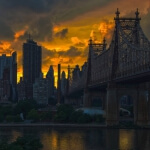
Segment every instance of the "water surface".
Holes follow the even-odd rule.
[[[0,140],[4,139],[2,140],[14,141],[17,137],[25,135],[33,135],[40,138],[41,141],[43,145],[43,150],[150,150],[150,130],[140,129],[136,130],[130,129],[99,129],[85,129],[64,128],[32,127],[21,127],[17,128],[3,127],[1,128],[0,129]]]

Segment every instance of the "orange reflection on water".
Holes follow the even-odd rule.
[[[49,150],[47,149],[58,150],[62,150],[60,149],[64,150],[66,149],[69,150],[67,149],[73,150],[84,149],[84,142],[82,136],[83,136],[82,133],[76,132],[64,132],[66,131],[62,132],[53,131],[49,133],[44,133],[42,136],[41,140],[44,146],[43,150]]]
[[[12,134],[11,142],[17,141],[16,140],[17,138],[22,136],[22,133],[14,130],[13,129],[11,134]]]
[[[133,143],[134,139],[134,131],[132,130],[119,130],[119,148],[120,150],[125,149],[129,150],[132,149],[133,149],[134,145],[134,141]]]

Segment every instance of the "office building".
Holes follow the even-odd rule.
[[[35,81],[35,79],[40,77],[42,61],[42,49],[40,45],[39,47],[35,41],[33,41],[29,36],[29,39],[27,39],[26,43],[23,44],[23,81],[27,83],[32,83],[32,85]]]
[[[0,56],[0,101],[6,100],[6,101],[10,100],[12,101],[16,101],[17,99],[17,54],[16,52],[12,52],[10,55],[2,54],[2,56]]]
[[[54,75],[54,70],[52,65],[50,65],[50,67],[46,75],[46,78],[48,82],[48,86],[49,98],[54,96],[54,84],[55,80]]]

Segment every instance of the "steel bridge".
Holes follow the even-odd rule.
[[[72,77],[71,70],[68,74],[68,79],[69,83],[68,90],[68,95],[83,90],[84,92],[84,106],[90,107],[93,95],[99,95],[103,100],[105,104],[106,116],[107,124],[109,125],[118,124],[119,116],[119,99],[123,94],[127,94],[131,96],[134,100],[134,122],[137,124],[150,124],[150,102],[149,97],[145,97],[145,92],[150,92],[150,42],[144,34],[142,29],[140,25],[140,19],[138,9],[135,13],[135,18],[124,18],[120,17],[120,13],[118,8],[116,12],[115,22],[115,26],[111,42],[108,48],[104,37],[103,43],[94,43],[91,38],[89,41],[89,52],[88,56],[87,65],[82,72],[82,74],[73,79]]]

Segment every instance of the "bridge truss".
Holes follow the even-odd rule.
[[[106,40],[104,39],[103,43],[99,44],[94,43],[91,38],[89,42],[89,47],[88,64],[86,70],[82,75],[82,76],[74,81],[72,79],[70,86],[71,91],[70,92],[77,89],[89,86],[93,86],[99,84],[104,84],[110,81],[120,80],[124,80],[126,78],[134,78],[135,76],[144,74],[150,72],[150,43],[149,41],[144,34],[144,33],[140,25],[140,19],[138,9],[135,13],[135,18],[123,18],[119,17],[120,13],[117,8],[116,15],[115,19],[114,17],[115,22],[115,26],[111,42],[108,48],[106,48]]]

